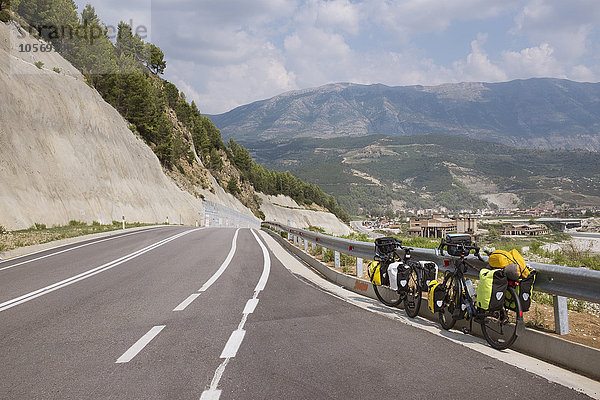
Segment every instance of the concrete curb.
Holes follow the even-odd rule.
[[[134,227],[136,228],[120,229],[110,231],[91,234],[58,240],[41,244],[18,248],[0,254],[0,261],[6,261],[14,258],[51,249],[75,243],[96,239],[108,237],[124,233],[128,233],[146,229],[169,226],[167,225],[151,225],[153,226]]]
[[[524,334],[519,336],[511,349],[577,372],[596,380],[600,381],[600,350],[576,343],[571,342],[542,332],[526,329]],[[285,249],[299,258],[330,281],[348,290],[370,298],[377,299],[371,282],[341,273],[326,266],[274,232],[267,229],[263,229],[279,242]],[[430,312],[425,301],[421,301],[419,316],[434,321],[438,321],[437,315]],[[482,336],[480,324],[473,324],[473,333],[478,336]],[[467,320],[458,321],[454,329],[460,329],[468,326]]]

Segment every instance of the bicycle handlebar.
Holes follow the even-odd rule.
[[[451,243],[447,243],[445,239],[443,237],[439,246],[438,245],[438,250],[439,250],[442,256],[444,256],[444,248],[451,246],[459,248],[466,250],[468,250],[467,255],[468,255],[473,251],[475,252],[473,253],[480,261],[485,262],[482,258],[480,254],[480,249],[476,244],[472,245],[467,245],[463,243],[457,243],[455,244]]]

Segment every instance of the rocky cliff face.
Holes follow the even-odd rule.
[[[528,79],[496,84],[480,83],[449,84],[433,87],[414,86],[404,87],[391,87],[380,85],[333,84],[313,89],[289,92],[273,98],[236,108],[228,113],[211,116],[212,121],[221,129],[223,136],[243,141],[296,138],[300,136],[311,137],[362,136],[372,134],[399,136],[429,134],[451,134],[522,147],[576,149],[600,151],[600,83],[583,83],[554,79]]]
[[[208,185],[189,187],[190,183],[173,171],[166,175],[152,150],[129,130],[127,123],[116,110],[103,100],[101,96],[87,85],[79,71],[55,52],[20,51],[20,44],[38,45],[43,44],[23,31],[14,23],[5,24],[0,22],[0,224],[10,230],[27,228],[36,223],[64,225],[71,220],[108,222],[126,217],[127,221],[164,223],[168,216],[170,222],[191,225],[203,222],[204,207],[202,197],[252,218],[252,212],[233,196],[223,190],[207,170],[201,171],[209,180]],[[296,220],[299,212],[303,222],[311,221],[315,214],[320,226],[330,233],[348,229],[331,214],[305,210],[284,209],[277,215],[284,219]],[[273,206],[267,197],[262,205],[268,209]]]
[[[64,224],[70,220],[111,222],[125,216],[128,221],[163,222],[168,217],[173,221],[194,224],[203,210],[202,201],[177,187],[164,173],[158,160],[150,148],[132,134],[125,120],[93,90],[86,84],[80,73],[56,53],[19,52],[18,44],[41,44],[36,39],[28,36],[22,38],[16,25],[0,23],[0,171],[0,223],[10,229],[26,228],[37,222],[49,225]],[[33,64],[40,61],[44,64],[39,68]]]

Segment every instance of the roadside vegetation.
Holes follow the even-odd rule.
[[[91,224],[87,224],[84,222],[73,220],[68,225],[47,227],[44,223],[36,223],[28,229],[7,232],[0,225],[0,252],[4,252],[23,247],[41,244],[59,240],[91,234],[118,230],[123,228],[122,221],[114,221],[110,224],[102,224],[96,221]],[[133,223],[126,223],[126,228],[139,227],[149,225],[135,222]]]

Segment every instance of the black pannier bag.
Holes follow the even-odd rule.
[[[535,282],[536,272],[534,269],[528,276],[528,277],[520,280],[518,286],[514,286],[519,297],[523,313],[529,311],[531,304],[531,296],[534,283]],[[505,306],[513,310],[516,310],[516,305],[512,298],[509,291],[506,294]]]
[[[447,248],[448,253],[452,256],[467,256],[471,250],[463,248],[466,246],[472,246],[472,240],[470,234],[447,234],[445,241]]]
[[[437,264],[431,261],[420,261],[421,267],[418,271],[419,275],[421,290],[427,293],[429,284],[434,280],[438,279],[437,278],[438,267]]]
[[[409,265],[404,263],[399,263],[397,271],[397,278],[398,290],[397,288],[398,293],[405,292],[407,291],[410,277],[411,273],[411,269]]]

